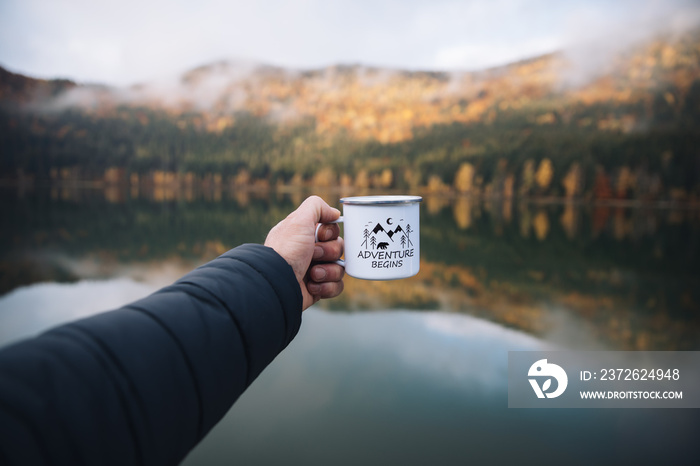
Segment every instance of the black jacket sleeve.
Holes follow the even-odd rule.
[[[243,391],[295,336],[301,324],[302,294],[291,267],[274,250],[258,245],[243,245],[190,272],[174,284],[130,305],[55,328],[37,337],[0,350],[0,464],[141,464],[148,465],[177,464],[223,416]]]

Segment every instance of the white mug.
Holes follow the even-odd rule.
[[[364,196],[343,198],[339,201],[343,204],[343,216],[334,223],[344,223],[345,260],[335,262],[345,267],[346,274],[356,278],[370,280],[390,280],[410,277],[418,273],[420,262],[420,238],[419,205],[423,198],[419,196],[390,195],[386,196]]]

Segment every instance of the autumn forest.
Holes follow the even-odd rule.
[[[500,68],[471,73],[408,72],[353,66],[339,66],[317,70],[293,71],[273,67],[222,62],[191,70],[166,91],[146,84],[125,89],[28,78],[0,68],[0,179],[4,183],[121,186],[144,190],[163,189],[172,193],[201,187],[279,189],[306,187],[391,190],[395,189],[439,193],[461,193],[487,198],[564,198],[582,200],[626,200],[698,204],[700,198],[700,37],[697,33],[671,40],[662,38],[619,55],[605,69],[582,82],[568,82],[577,65],[564,54],[547,55]]]

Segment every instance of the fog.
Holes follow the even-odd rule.
[[[387,0],[368,2],[279,1],[259,3],[236,1],[204,0],[194,5],[159,0],[145,3],[129,0],[116,4],[98,5],[82,0],[63,0],[47,3],[40,0],[9,0],[0,4],[0,64],[10,70],[42,78],[64,77],[83,83],[101,83],[125,88],[132,84],[168,81],[196,67],[223,60],[254,61],[292,69],[317,69],[339,64],[357,63],[369,66],[408,70],[475,71],[558,50],[571,49],[583,71],[600,68],[608,53],[663,31],[681,32],[698,23],[700,5],[690,0],[595,1],[511,0],[460,2],[441,0],[430,2]],[[593,60],[582,46],[593,47],[598,61]]]

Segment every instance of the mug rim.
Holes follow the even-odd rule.
[[[385,205],[406,204],[417,203],[423,200],[422,196],[402,195],[375,195],[373,196],[360,196],[341,198],[339,203],[346,205]]]

